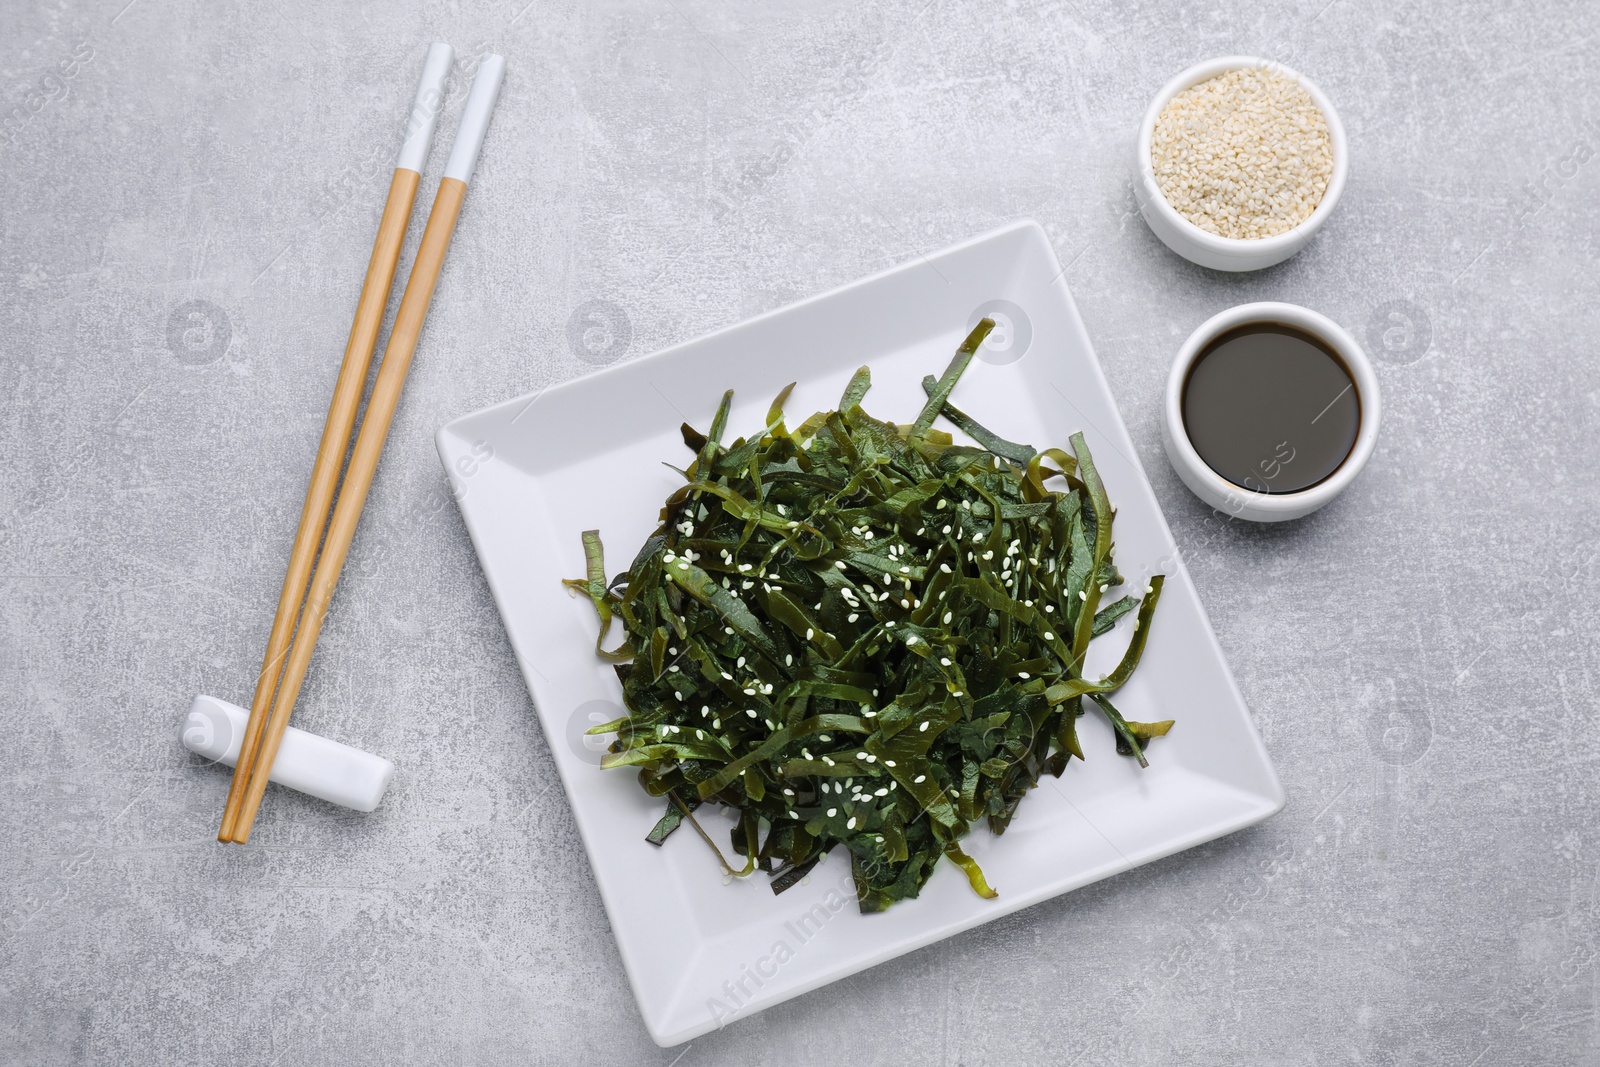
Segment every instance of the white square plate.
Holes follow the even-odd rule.
[[[669,1045],[1010,912],[1260,821],[1282,808],[1283,792],[1180,559],[1042,229],[1021,221],[920,260],[692,341],[453,421],[438,433],[438,448],[553,751],[645,1024],[658,1044]],[[727,439],[760,430],[768,403],[788,381],[800,382],[786,406],[793,426],[813,411],[834,407],[854,369],[870,364],[874,384],[863,405],[876,417],[908,423],[925,403],[920,379],[941,373],[980,310],[997,300],[1010,302],[1002,335],[964,375],[952,399],[973,417],[1011,439],[1046,448],[1082,429],[1115,507],[1117,562],[1134,590],[1155,572],[1169,575],[1141,665],[1117,701],[1131,720],[1177,719],[1171,735],[1152,744],[1148,770],[1116,754],[1110,728],[1092,711],[1079,722],[1086,758],[1029,794],[1002,839],[976,828],[965,844],[1001,895],[981,900],[954,866],[943,862],[919,897],[872,916],[857,912],[847,864],[839,857],[814,869],[808,883],[774,897],[763,874],[729,884],[694,832],[678,832],[659,849],[643,841],[663,806],[643,793],[631,771],[601,772],[588,726],[622,715],[619,683],[593,652],[596,618],[587,598],[570,596],[559,581],[585,573],[580,531],[598,528],[608,549],[607,574],[621,571],[656,525],[661,502],[682,479],[662,463],[687,464],[679,423],[706,428],[725,388],[736,390]],[[1096,678],[1117,662],[1132,626],[1131,614],[1093,644],[1085,674]]]

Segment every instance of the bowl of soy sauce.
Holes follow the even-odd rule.
[[[1203,500],[1232,517],[1268,522],[1299,518],[1324,506],[1353,482],[1374,451],[1382,412],[1376,374],[1357,342],[1335,322],[1307,308],[1275,301],[1239,305],[1213,316],[1191,335],[1177,355],[1168,381],[1163,420],[1165,449],[1182,481]]]

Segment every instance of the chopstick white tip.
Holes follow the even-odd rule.
[[[470,183],[503,80],[506,66],[504,57],[497,54],[489,54],[482,58],[472,84],[445,172],[444,177]]]
[[[450,73],[454,57],[450,44],[439,42],[430,45],[413,104],[407,118],[404,140],[396,161],[396,167],[420,172],[424,167],[437,121],[446,99],[445,85]]]

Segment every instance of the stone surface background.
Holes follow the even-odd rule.
[[[1600,45],[1593,3],[1057,3],[719,3],[703,0],[378,5],[6,0],[0,7],[0,942],[0,1059],[7,1063],[962,1064],[1600,1063],[1596,692],[1600,277]],[[641,1026],[542,735],[432,447],[448,417],[762,312],[1020,217],[1046,226],[1136,442],[1289,793],[1288,809],[1262,826],[1074,893],[803,997],[675,1050],[656,1049]],[[298,722],[394,757],[402,771],[382,811],[362,817],[274,789],[250,848],[223,849],[212,840],[228,777],[180,750],[175,723],[196,691],[247,701],[406,105],[428,40],[509,57],[507,85]],[[1312,305],[1366,338],[1380,364],[1387,416],[1378,455],[1352,492],[1311,519],[1270,529],[1219,521],[1177,482],[1159,448],[1158,399],[1176,345],[1211,312],[1265,297]],[[1274,270],[1232,277],[1192,267],[1163,249],[1136,214],[1128,170],[1133,131],[1152,92],[1192,61],[1235,52],[1272,55],[1312,75],[1339,105],[1353,145],[1350,183],[1337,214],[1305,253]]]

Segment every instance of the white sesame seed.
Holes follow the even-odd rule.
[[[919,725],[919,732],[926,732],[931,722],[925,721]]]
[[[1080,590],[1078,594],[1081,600],[1085,602],[1087,601],[1087,596],[1086,591]]]
[[[917,635],[911,634],[905,640],[905,645],[910,646],[915,645],[918,641]]]
[[[853,613],[847,616],[847,621],[851,623],[855,623],[859,618],[859,614]]]
[[[806,636],[806,640],[809,641],[813,639],[815,632],[814,628],[807,627]]]
[[[947,657],[941,657],[941,665],[946,666],[951,666],[951,660]]]
[[[838,569],[843,570],[847,569],[847,565],[845,561],[841,560],[835,561],[835,565]]]
[[[920,784],[926,780],[926,775],[918,775],[914,780],[914,784]]]
[[[851,816],[847,821],[847,829],[854,829],[857,821],[855,816]]]
[[[1311,215],[1327,190],[1333,169],[1331,139],[1326,119],[1308,92],[1294,79],[1270,69],[1241,68],[1225,72],[1182,91],[1164,106],[1152,132],[1151,162],[1157,184],[1166,200],[1183,216],[1205,231],[1229,238],[1258,239],[1285,232]]]
[[[827,816],[831,818],[837,816],[837,810],[836,806],[831,808],[827,809]]]
[[[1050,641],[1054,640],[1055,636],[1053,632],[1046,630],[1043,635],[1045,640]]]

